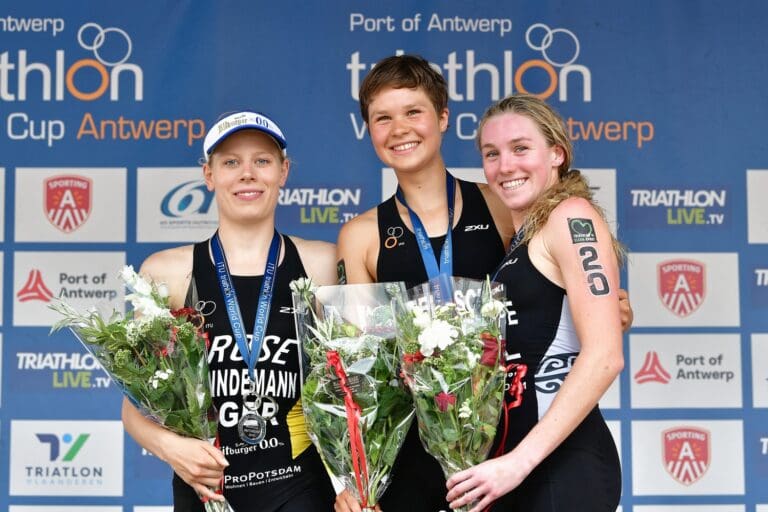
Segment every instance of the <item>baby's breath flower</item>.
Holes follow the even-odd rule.
[[[495,319],[504,311],[505,307],[504,303],[495,299],[491,299],[491,300],[483,304],[481,308],[481,315],[486,318],[491,319]]]
[[[472,410],[470,406],[470,399],[466,399],[462,404],[459,410],[458,417],[462,419],[469,419],[472,415]]]

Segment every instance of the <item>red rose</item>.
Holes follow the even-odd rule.
[[[438,407],[441,412],[446,412],[449,406],[455,405],[456,399],[455,395],[444,392],[441,392],[435,396],[435,401]]]

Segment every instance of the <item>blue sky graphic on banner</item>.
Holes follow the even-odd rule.
[[[735,508],[749,512],[768,508],[768,369],[768,201],[768,146],[762,129],[768,110],[765,31],[768,5],[758,1],[669,2],[447,1],[432,4],[401,1],[263,2],[138,1],[119,6],[109,2],[41,0],[0,4],[0,285],[0,462],[0,501],[15,510],[159,510],[171,503],[168,467],[133,443],[120,426],[120,394],[68,332],[47,336],[53,316],[46,306],[57,296],[85,305],[105,301],[121,307],[122,295],[115,273],[124,262],[138,266],[147,255],[159,249],[208,238],[216,226],[215,200],[201,179],[202,137],[220,113],[250,107],[276,118],[286,136],[292,168],[278,206],[278,229],[293,235],[335,241],[339,226],[391,194],[392,181],[375,154],[358,109],[359,82],[379,59],[398,52],[422,54],[440,70],[449,84],[449,125],[442,147],[447,166],[482,180],[474,138],[479,118],[489,103],[515,91],[544,96],[563,116],[575,148],[575,167],[588,169],[596,192],[614,218],[611,226],[629,249],[629,262],[622,275],[637,317],[625,341],[625,369],[608,399],[605,414],[619,442],[624,477],[622,511]],[[49,452],[54,443],[71,447],[80,440],[78,456],[104,471],[101,481],[62,487],[43,478],[30,478],[25,467],[60,468]],[[705,472],[695,476],[670,469],[670,456],[683,453],[690,456]]]

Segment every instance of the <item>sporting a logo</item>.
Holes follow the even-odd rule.
[[[666,470],[674,479],[684,485],[691,485],[700,479],[708,469],[710,462],[710,433],[703,429],[692,427],[680,427],[666,430],[662,433],[663,457]]]
[[[65,233],[69,233],[79,228],[89,217],[92,205],[92,182],[90,178],[74,175],[61,175],[44,179],[44,200],[46,217],[52,225]]]
[[[703,263],[691,260],[675,260],[659,263],[658,268],[658,285],[659,295],[665,307],[678,316],[687,317],[698,309],[705,297],[705,267]]]

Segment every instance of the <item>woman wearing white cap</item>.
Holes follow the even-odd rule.
[[[141,445],[174,468],[174,511],[204,510],[200,498],[222,499],[212,491],[223,480],[224,496],[237,512],[256,511],[307,512],[331,510],[335,495],[321,462],[307,434],[300,405],[299,345],[296,340],[289,285],[292,280],[309,275],[317,284],[335,284],[335,249],[333,244],[280,235],[275,229],[275,214],[280,188],[285,184],[289,171],[285,137],[276,123],[261,113],[243,111],[220,119],[205,137],[203,174],[209,190],[215,191],[220,227],[210,240],[153,253],[145,260],[140,272],[169,286],[172,307],[193,306],[205,317],[204,329],[210,343],[208,358],[213,399],[218,413],[218,449],[206,442],[178,436],[141,415],[127,400],[123,404],[123,420],[127,431]]]

